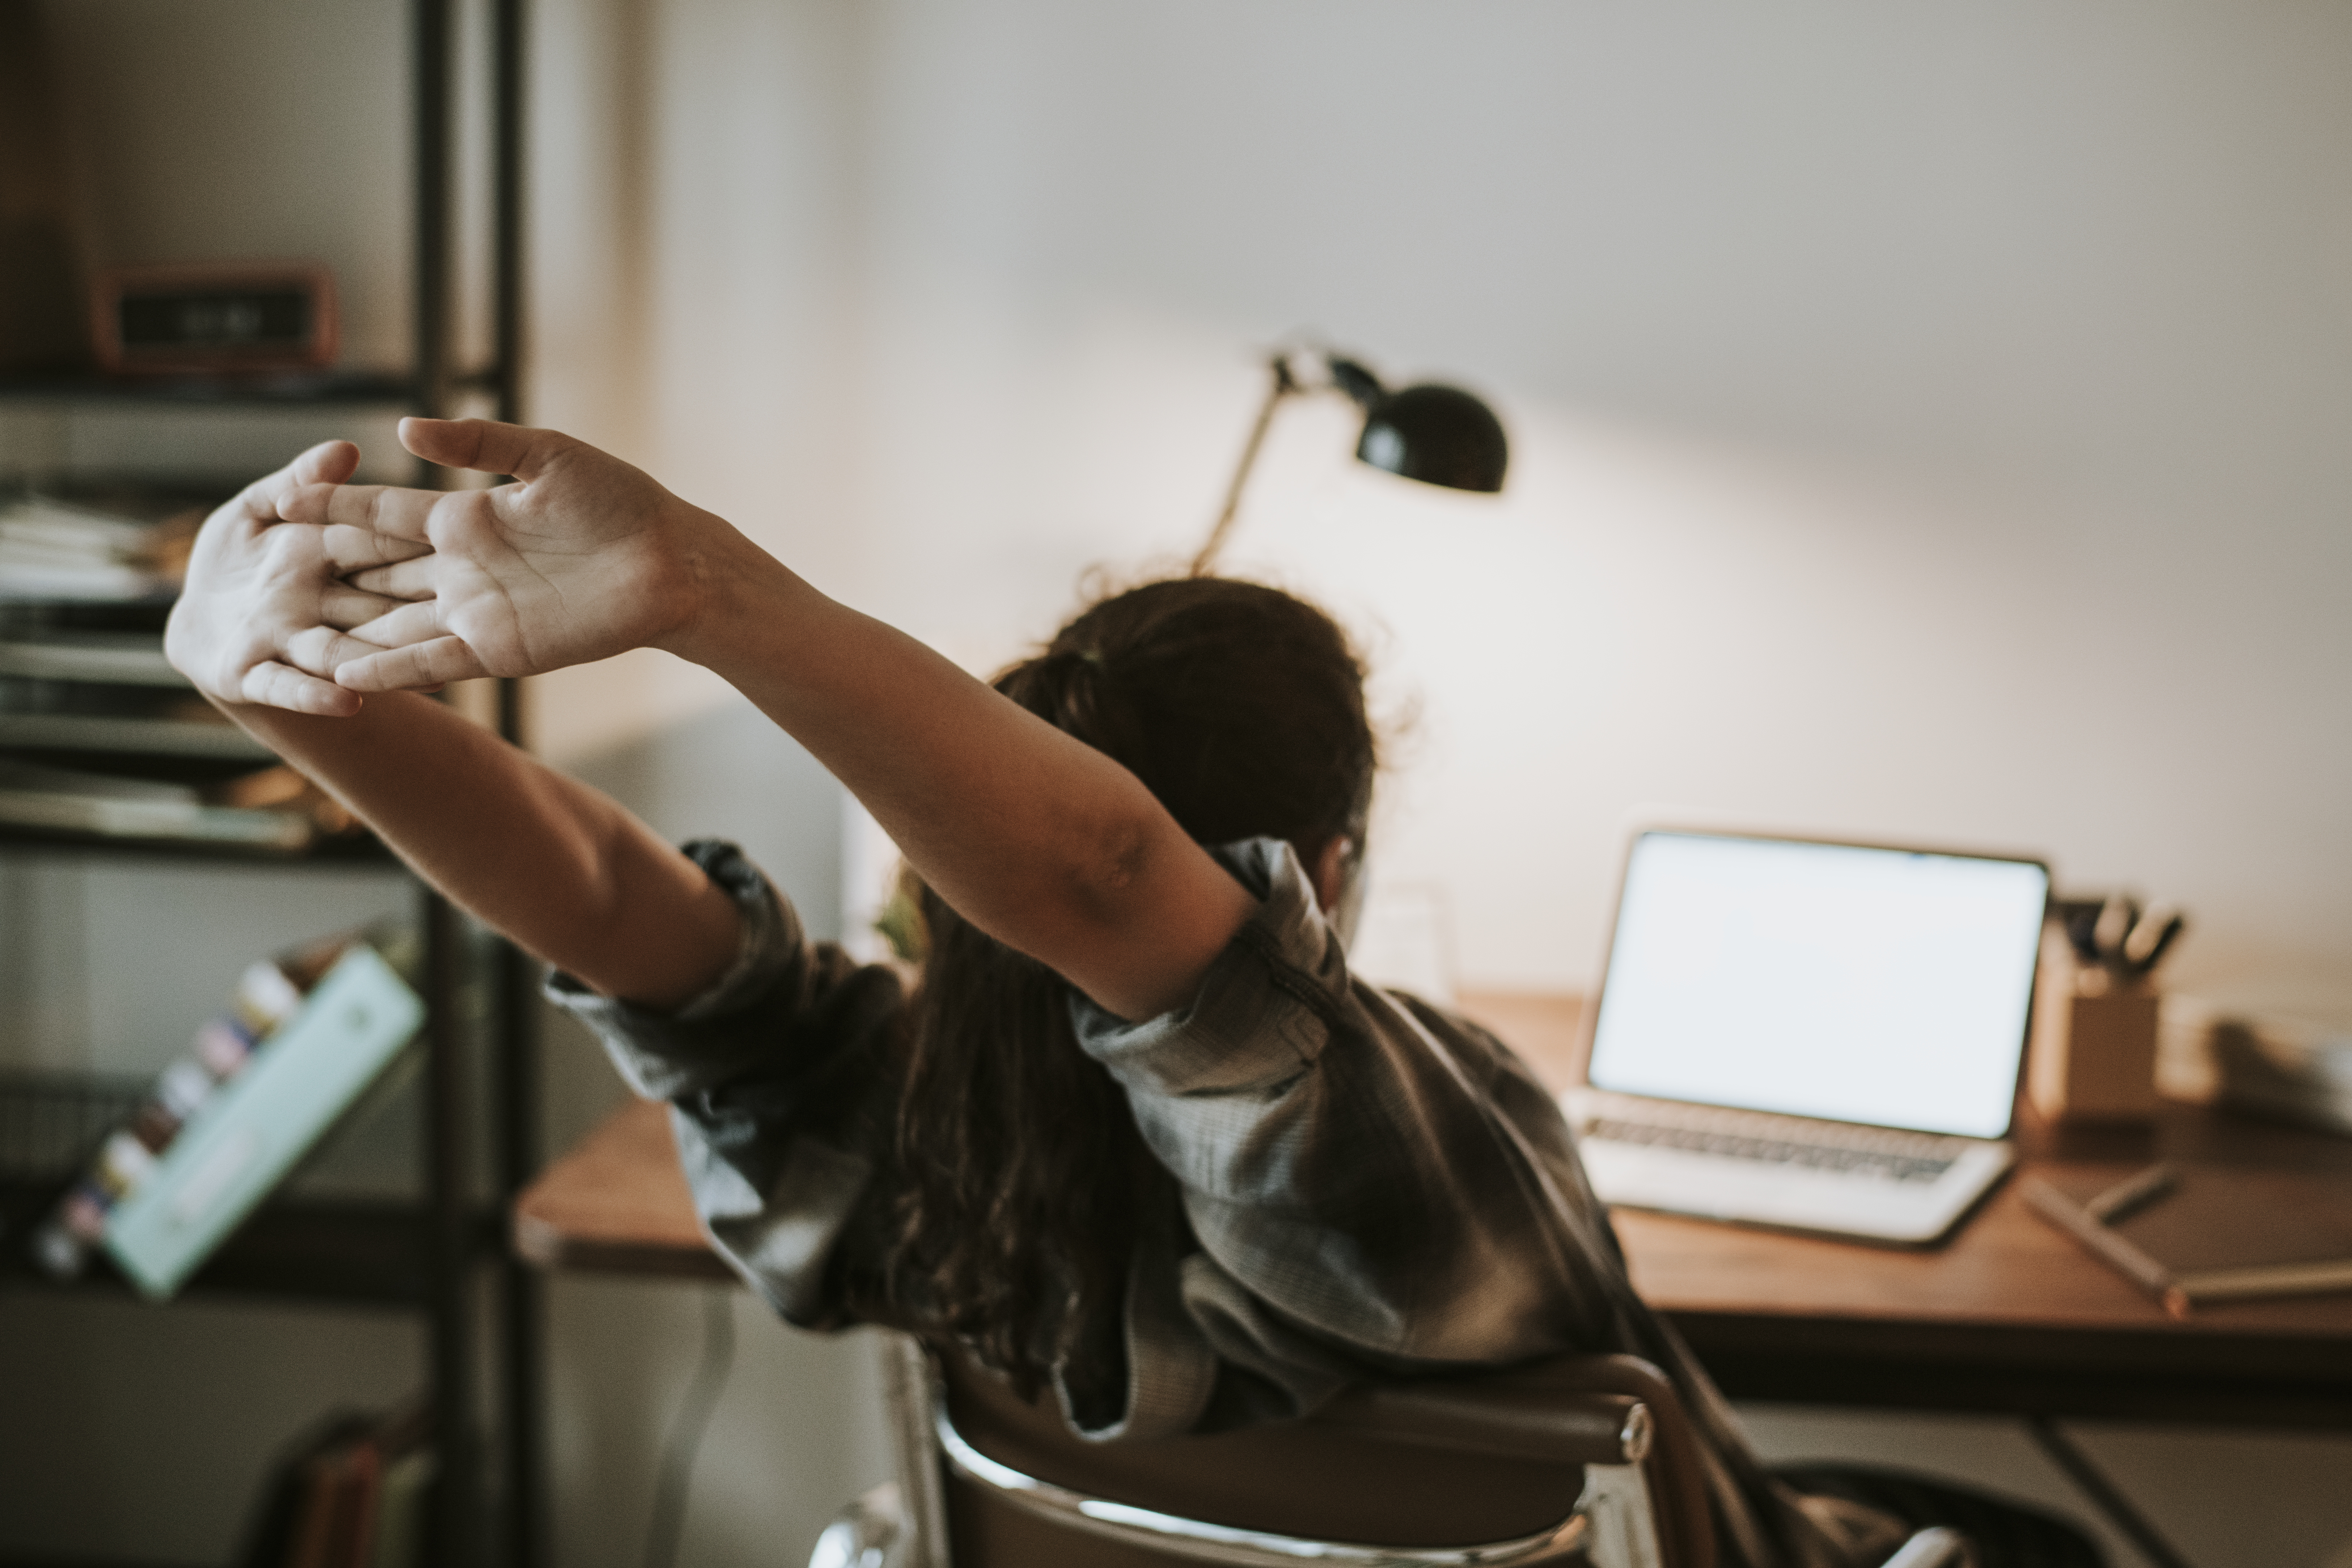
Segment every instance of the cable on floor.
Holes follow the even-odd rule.
[[[2193,1568],[2192,1564],[2158,1531],[2082,1448],[2046,1415],[2028,1415],[2026,1427],[2042,1451],[2087,1494],[2100,1513],[2157,1568]]]
[[[694,1466],[698,1449],[725,1387],[734,1349],[733,1303],[735,1291],[710,1288],[704,1292],[703,1347],[699,1363],[677,1411],[664,1446],[649,1522],[644,1561],[646,1568],[673,1568],[682,1539]]]

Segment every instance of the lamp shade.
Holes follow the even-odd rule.
[[[1355,455],[1367,464],[1402,477],[1466,491],[1492,493],[1501,490],[1507,462],[1507,443],[1501,422],[1484,402],[1463,389],[1427,382],[1378,395],[1369,403],[1366,421]]]

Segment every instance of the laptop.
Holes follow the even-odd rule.
[[[1586,1085],[1562,1097],[1594,1189],[1606,1203],[1916,1247],[1938,1242],[2013,1163],[2011,1134],[2050,882],[2046,866],[2031,859],[1662,826],[1635,834],[1629,851],[1601,989],[1590,1016]]]

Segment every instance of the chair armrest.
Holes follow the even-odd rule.
[[[1333,1401],[1314,1415],[1315,1423],[1345,1427],[1349,1432],[1415,1446],[1581,1466],[1640,1464],[1652,1447],[1654,1425],[1647,1405],[1629,1394],[1582,1391],[1561,1394],[1455,1380],[1433,1381],[1422,1384],[1360,1389]]]
[[[1316,1417],[1379,1436],[1490,1454],[1604,1465],[1640,1464],[1657,1511],[1657,1527],[1665,1561],[1681,1568],[1714,1568],[1716,1544],[1704,1458],[1677,1392],[1663,1372],[1646,1360],[1622,1354],[1569,1355],[1503,1371],[1352,1391],[1327,1405]]]

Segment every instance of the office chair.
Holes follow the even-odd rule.
[[[1696,1443],[1672,1385],[1651,1363],[1625,1355],[1570,1356],[1486,1376],[1437,1379],[1349,1393],[1310,1418],[1213,1436],[1102,1446],[1075,1439],[1052,1409],[1021,1403],[1001,1382],[951,1359],[936,1360],[909,1338],[892,1335],[884,1353],[899,1478],[855,1501],[820,1537],[808,1568],[1166,1568],[1180,1563],[1218,1563],[1233,1568],[1292,1568],[1303,1562],[1370,1568],[1715,1568],[1715,1542]],[[1885,1568],[1955,1568],[1966,1560],[1961,1537],[1933,1528],[1912,1536]]]

